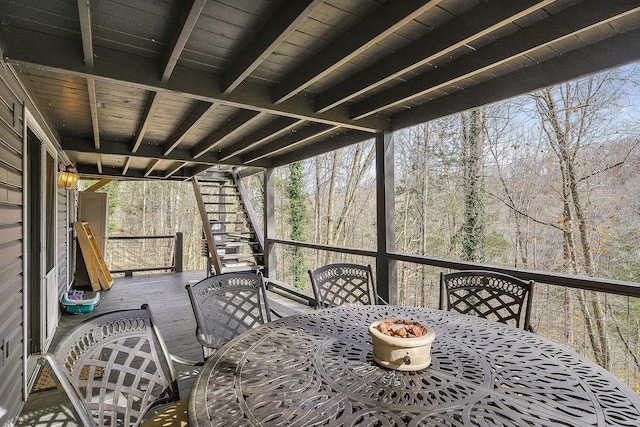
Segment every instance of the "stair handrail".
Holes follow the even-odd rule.
[[[222,273],[222,268],[220,260],[218,256],[217,250],[211,229],[205,206],[200,189],[199,182],[197,176],[193,176],[191,180],[202,221],[205,237],[207,241],[209,254],[208,256],[211,264],[214,268],[217,274]]]
[[[256,220],[256,216],[246,190],[244,183],[240,177],[244,176],[236,167],[231,171],[231,175],[238,189],[238,191],[243,202],[254,231],[260,247],[260,252],[264,254],[264,236],[262,230],[261,224]]]

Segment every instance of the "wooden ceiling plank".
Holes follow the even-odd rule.
[[[380,6],[358,24],[315,56],[307,61],[290,75],[284,77],[281,82],[274,86],[272,99],[275,104],[280,103],[293,96],[327,75],[354,57],[360,54],[409,22],[423,14],[430,9],[437,6],[440,0],[434,0],[427,2],[423,0],[406,0],[401,2],[389,2]]]
[[[599,42],[548,60],[485,82],[442,98],[431,101],[395,115],[392,125],[394,131],[441,117],[457,113],[479,106],[538,90],[542,88],[572,80],[608,69],[640,60],[640,29],[636,29]],[[553,76],[550,81],[549,76]]]
[[[180,124],[176,130],[168,140],[164,146],[164,156],[168,155],[172,151],[180,145],[190,130],[196,127],[206,115],[211,110],[215,109],[216,104],[214,103],[202,101],[198,101],[196,105],[189,114],[189,116]]]
[[[199,157],[211,150],[225,141],[241,133],[248,124],[264,115],[264,113],[248,110],[242,110],[228,121],[226,124],[215,130],[194,147],[192,154],[194,159]]]
[[[301,120],[285,117],[281,117],[272,122],[253,133],[245,137],[240,141],[234,144],[228,148],[220,151],[218,155],[219,161],[223,162],[229,159],[255,147],[267,140],[275,138],[285,133],[292,131],[295,127],[301,123]]]
[[[385,58],[368,68],[319,94],[315,98],[314,103],[318,112],[323,112],[416,69],[465,45],[469,44],[518,19],[542,8],[554,0],[547,0],[543,1],[533,0],[515,2],[511,0],[499,0],[491,2],[483,2],[465,14],[456,18],[416,41]]]
[[[289,134],[264,146],[260,147],[249,152],[242,156],[242,163],[250,164],[291,146],[294,145],[303,143],[311,139],[323,134],[334,131],[336,128],[332,126],[316,123]]]
[[[50,36],[43,39],[37,32],[13,27],[8,35],[18,42],[10,49],[3,52],[7,63],[28,68],[83,78],[93,77],[97,80],[139,89],[164,93],[210,102],[218,102],[222,105],[255,110],[271,114],[375,133],[379,131],[389,130],[390,123],[387,116],[376,116],[356,121],[349,118],[348,109],[338,107],[324,113],[316,113],[310,98],[302,95],[295,96],[277,106],[271,102],[270,89],[266,86],[245,81],[230,94],[225,96],[221,93],[217,84],[210,83],[217,80],[217,76],[206,71],[185,68],[177,65],[169,82],[163,85],[157,72],[157,64],[154,60],[104,47],[95,46],[97,59],[92,70],[87,70],[77,54],[76,44],[62,37]]]
[[[444,66],[410,79],[403,83],[351,106],[351,118],[361,118],[423,96],[444,86],[469,78],[506,63],[550,43],[578,35],[583,31],[594,26],[606,25],[610,22],[628,15],[640,12],[640,8],[630,10],[627,1],[621,0],[602,3],[596,0],[588,0],[576,7],[571,7],[536,24],[527,27],[518,32],[483,47]]]
[[[319,5],[323,3],[323,0],[288,0],[279,9],[256,36],[248,46],[228,68],[222,79],[222,91],[224,95],[228,94],[232,91],[276,49]]]
[[[190,7],[184,7],[182,11],[188,11],[183,14],[179,27],[179,31],[176,32],[170,44],[171,48],[164,62],[163,72],[161,81],[165,83],[169,80],[192,32],[206,2],[206,0],[192,0]]]

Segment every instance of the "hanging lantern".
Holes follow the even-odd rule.
[[[77,172],[75,168],[71,165],[66,166],[65,170],[60,172],[58,179],[58,185],[60,188],[64,188],[68,190],[73,190],[76,188],[77,180]]]

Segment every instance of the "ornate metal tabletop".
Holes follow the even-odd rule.
[[[351,426],[355,425],[400,426],[640,426],[640,397],[604,369],[552,342],[525,331],[483,319],[430,309],[388,306],[343,307],[284,318],[250,330],[224,346],[208,359],[193,387],[189,403],[189,426],[279,425],[284,426],[305,426],[314,425]],[[404,319],[415,320],[433,327],[436,333],[431,366],[416,372],[392,371],[379,366],[372,360],[372,344],[367,330],[369,323],[381,319]]]

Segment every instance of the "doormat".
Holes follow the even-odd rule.
[[[41,371],[35,384],[32,390],[32,393],[36,392],[49,390],[55,388],[56,385],[50,373],[45,366]]]
[[[50,390],[56,388],[56,384],[51,373],[49,371],[47,367],[44,367],[41,371],[37,380],[31,392],[34,393],[36,392]],[[80,379],[84,380],[88,379],[89,375],[89,366],[83,367],[80,375]],[[94,379],[100,379],[102,376],[102,368],[97,368],[94,375]]]

